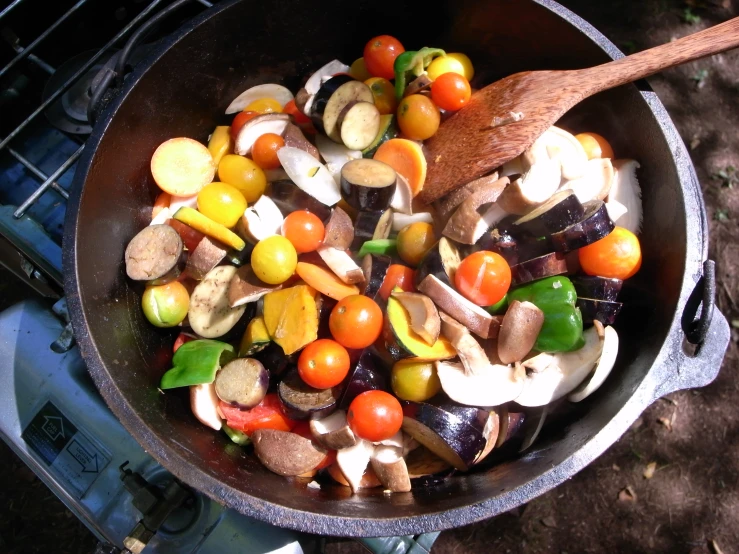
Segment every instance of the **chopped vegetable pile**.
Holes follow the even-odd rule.
[[[433,136],[442,120],[469,103],[474,69],[467,55],[426,47],[410,52],[393,36],[371,38],[360,57],[350,67],[335,59],[311,74],[297,94],[278,84],[258,84],[239,95],[225,111],[235,116],[230,127],[216,127],[207,146],[189,137],[175,137],[159,145],[151,160],[152,176],[162,192],[154,202],[151,224],[132,239],[124,253],[127,276],[143,283],[142,312],[155,327],[180,327],[171,368],[161,378],[160,388],[189,387],[193,414],[202,424],[225,432],[234,443],[251,449],[266,468],[283,476],[331,479],[355,491],[374,486],[398,493],[435,483],[479,463],[494,451],[508,457],[531,445],[553,403],[583,401],[603,383],[616,362],[619,339],[613,325],[622,306],[618,299],[623,282],[640,270],[641,199],[634,160],[616,160],[608,141],[595,133],[574,134],[552,126],[521,156],[427,206],[413,200],[423,190],[427,169],[421,141]]]

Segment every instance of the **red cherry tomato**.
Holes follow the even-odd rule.
[[[397,286],[408,292],[415,292],[414,282],[415,272],[412,268],[398,264],[391,264],[387,270],[386,275],[379,291],[380,297],[387,301],[394,287]]]
[[[249,410],[242,410],[222,401],[219,401],[219,409],[226,419],[227,425],[232,428],[243,432],[248,435],[259,429],[273,429],[285,431],[290,431],[298,422],[286,417],[282,411],[277,393],[270,393],[256,406]]]
[[[624,280],[634,275],[641,268],[642,258],[639,240],[632,232],[625,228],[616,226],[611,233],[602,239],[582,248],[578,251],[581,268],[586,274]]]
[[[275,169],[281,166],[277,153],[285,144],[284,140],[281,136],[274,133],[265,133],[257,138],[252,148],[252,160],[262,169]]]
[[[329,339],[318,339],[304,348],[298,359],[298,372],[303,381],[310,386],[319,389],[325,389],[333,387],[341,383],[348,373],[350,365],[350,358],[346,349],[336,341]]]
[[[395,78],[394,69],[395,58],[405,51],[403,45],[394,37],[387,35],[382,35],[373,38],[367,43],[364,49],[363,55],[366,67],[371,75],[391,80]]]
[[[173,346],[173,352],[175,352],[184,344],[193,340],[196,340],[196,337],[185,333],[180,333],[177,337]]]
[[[304,253],[311,252],[317,249],[323,241],[325,233],[325,228],[321,220],[314,214],[306,210],[300,210],[290,213],[285,219],[282,226],[282,233],[292,244],[299,254]]]
[[[294,118],[296,125],[301,125],[311,123],[311,119],[298,109],[294,100],[290,100],[283,108],[283,112],[290,115]]]
[[[383,315],[382,311],[375,301],[366,296],[357,294],[348,296],[338,302],[331,312],[329,319],[329,328],[334,339],[346,348],[357,349],[366,348],[375,342],[381,333],[383,325]]]
[[[191,252],[195,250],[200,241],[204,238],[204,234],[203,234],[189,226],[175,219],[169,219],[166,223],[177,231],[181,238],[186,248]]]
[[[471,88],[469,83],[465,77],[455,72],[448,72],[439,76],[433,83],[431,89],[431,97],[434,103],[440,108],[449,111],[456,111],[462,108],[469,102],[471,95]]]
[[[399,401],[389,393],[379,390],[370,390],[360,394],[353,400],[348,409],[347,418],[348,425],[358,437],[375,442],[390,438],[400,430],[403,419],[403,412]]]
[[[510,287],[511,279],[511,273],[509,265],[503,257],[496,253],[488,251],[478,251],[465,258],[458,267],[455,276],[455,285],[458,292],[474,303],[481,306],[489,306],[495,304],[504,297]]]
[[[242,111],[237,114],[234,118],[232,122],[230,132],[233,139],[236,140],[239,132],[246,122],[260,114],[254,111]]]

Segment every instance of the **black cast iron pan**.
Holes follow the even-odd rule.
[[[510,510],[568,479],[611,445],[653,400],[676,389],[704,386],[715,378],[730,336],[726,319],[713,309],[712,275],[702,276],[708,238],[701,192],[686,150],[657,97],[646,85],[624,87],[593,97],[568,115],[564,124],[578,130],[591,130],[609,137],[618,155],[640,160],[645,216],[642,238],[644,264],[632,287],[633,309],[625,309],[617,327],[623,343],[615,371],[601,390],[545,430],[533,449],[520,458],[413,493],[386,496],[376,489],[352,496],[341,486],[310,490],[266,471],[253,456],[223,449],[229,439],[197,423],[182,397],[157,391],[158,378],[168,368],[175,331],[154,329],[141,315],[139,290],[126,279],[122,262],[125,245],[147,223],[156,189],[148,167],[154,149],[169,137],[188,136],[204,142],[231,100],[249,85],[278,81],[295,90],[302,76],[335,57],[351,63],[370,36],[387,33],[398,37],[408,47],[439,46],[471,55],[483,83],[520,70],[584,68],[621,55],[613,45],[584,21],[550,0],[451,1],[433,8],[418,0],[397,0],[390,9],[373,1],[353,0],[257,2],[229,0],[208,10],[167,39],[127,77],[120,93],[102,112],[79,164],[67,214],[64,248],[65,286],[77,340],[92,376],[111,409],[143,447],[178,478],[228,506],[273,524],[315,533],[348,536],[384,536],[414,534],[467,524]],[[685,324],[698,348],[689,346],[679,323],[685,310]]]

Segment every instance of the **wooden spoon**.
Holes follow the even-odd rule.
[[[428,203],[491,171],[522,153],[548,128],[577,103],[598,92],[647,77],[662,70],[739,46],[739,16],[716,26],[660,46],[592,68],[560,71],[532,71],[515,74],[487,86],[473,95],[468,105],[444,122],[435,135],[426,141],[424,145],[428,167],[425,185],[420,195],[421,201]]]

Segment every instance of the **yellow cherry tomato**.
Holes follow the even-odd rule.
[[[218,176],[220,181],[231,185],[236,188],[241,192],[248,203],[255,203],[263,193],[266,188],[267,182],[266,177],[263,171],[253,160],[239,155],[231,154],[223,156],[218,166]]]
[[[250,103],[243,111],[253,111],[261,114],[270,113],[280,113],[284,110],[282,106],[275,98],[261,98]]]
[[[188,312],[190,299],[188,291],[180,281],[173,281],[163,285],[147,287],[142,297],[142,307],[144,315],[153,325],[164,328],[176,326],[183,321]]]
[[[365,61],[363,57],[360,57],[352,63],[349,73],[353,77],[357,80],[361,81],[365,81],[371,77],[371,75],[367,69]]]
[[[274,235],[258,242],[251,254],[251,266],[256,276],[265,283],[275,285],[283,283],[292,276],[295,271],[298,262],[297,253],[291,242],[285,237],[278,235]]]
[[[397,101],[394,87],[389,80],[379,77],[372,77],[363,82],[370,87],[374,98],[374,102],[381,115],[393,114],[397,108]]]
[[[214,182],[207,185],[198,193],[197,200],[198,209],[202,214],[219,223],[227,227],[233,227],[242,215],[247,207],[247,202],[241,192],[235,187],[229,184],[220,182]]]
[[[584,149],[589,160],[599,158],[614,158],[614,153],[612,147],[606,139],[600,135],[590,132],[577,134],[575,138],[580,142]]]
[[[454,72],[464,76],[470,82],[474,75],[474,69],[470,58],[464,54],[460,53],[452,53],[445,56],[438,57],[427,67],[427,72],[430,78],[434,80],[444,73],[450,72]]]
[[[436,243],[436,238],[434,228],[432,224],[425,222],[416,222],[403,227],[397,237],[397,249],[399,257],[410,266],[415,267],[419,264],[427,252]]]
[[[440,111],[430,98],[419,94],[414,94],[406,97],[401,100],[397,110],[397,119],[401,132],[406,137],[412,140],[426,140],[435,134],[438,129],[440,122]]]

